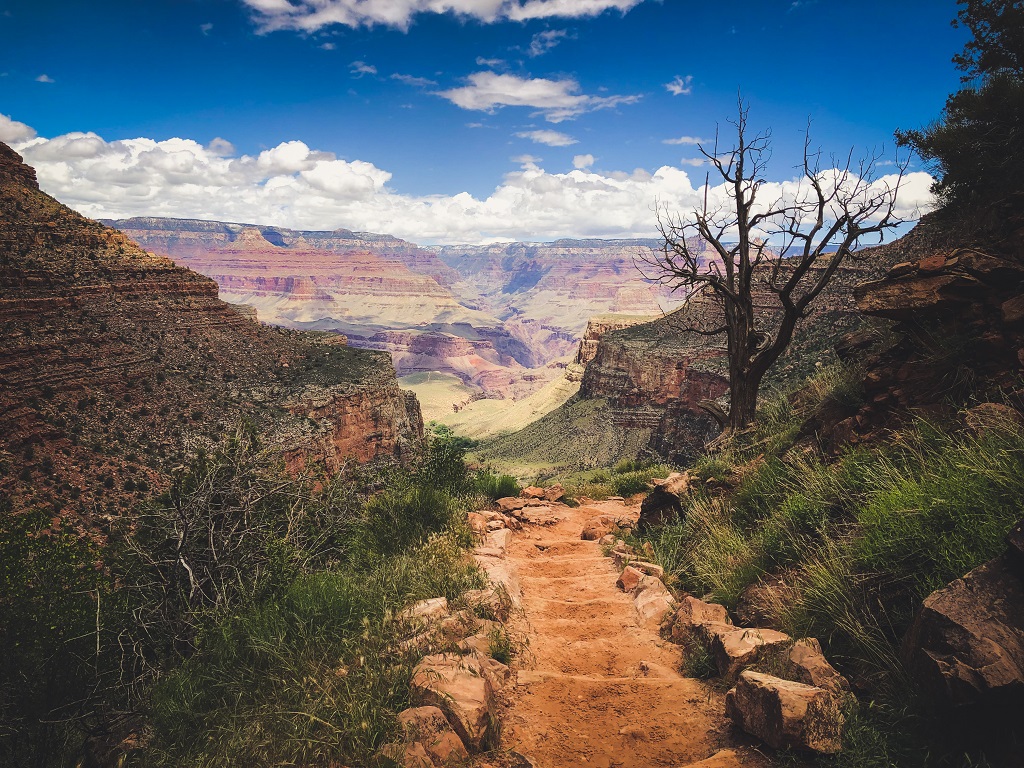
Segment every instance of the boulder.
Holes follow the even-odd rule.
[[[450,613],[447,599],[443,597],[437,597],[419,601],[404,609],[398,616],[399,620],[413,624],[424,625],[440,621]]]
[[[664,579],[664,569],[660,566],[656,564],[643,561],[635,560],[630,562],[630,566],[635,569],[641,571],[645,574],[659,579],[663,581]]]
[[[819,642],[816,638],[804,638],[799,640],[790,648],[786,657],[786,676],[795,681],[827,690],[835,694],[846,694],[850,692],[850,685],[846,678],[835,669],[825,658]]]
[[[424,657],[413,671],[411,686],[414,700],[423,705],[439,707],[468,750],[476,752],[489,745],[493,738],[493,719],[494,688],[485,665],[477,655],[459,656],[448,654],[441,654]]]
[[[486,574],[491,584],[503,592],[508,601],[510,609],[518,609],[522,603],[522,590],[518,578],[517,568],[505,558],[474,553],[474,559],[477,564]]]
[[[693,636],[699,627],[715,624],[722,625],[730,625],[731,621],[724,606],[718,604],[708,603],[691,596],[686,596],[681,601],[673,617],[671,627],[671,639],[677,643],[685,643]]]
[[[512,535],[511,531],[506,528],[498,530],[492,531],[486,534],[483,544],[475,550],[480,554],[490,554],[499,557],[504,555],[509,544],[511,543]]]
[[[982,403],[967,410],[965,417],[966,424],[974,433],[980,435],[993,430],[1003,430],[1010,429],[1024,425],[1024,416],[1016,409],[1006,405],[997,403]]]
[[[1024,583],[1005,554],[977,568],[927,597],[904,639],[903,652],[907,665],[921,687],[935,703],[949,707],[993,704],[997,701],[1024,704]]]
[[[613,534],[607,534],[600,539],[599,542],[602,546],[611,546],[615,544],[616,539]]]
[[[549,487],[544,490],[543,499],[553,503],[561,501],[565,496],[565,492],[561,485],[556,485]]]
[[[601,517],[594,517],[587,521],[581,533],[581,539],[588,541],[597,541],[612,532],[614,526]]]
[[[793,748],[833,754],[842,750],[842,738],[845,721],[838,698],[827,690],[747,670],[740,675],[736,686],[726,694],[726,713],[737,726],[776,749]]]
[[[442,766],[458,764],[468,759],[469,752],[440,709],[432,706],[425,706],[408,709],[398,714],[399,725],[407,744],[413,743],[422,745],[426,753],[435,764]]]
[[[528,486],[521,491],[521,496],[528,499],[545,499],[546,489],[535,486]]]
[[[792,641],[789,635],[771,629],[737,628],[729,625],[707,624],[702,627],[709,642],[710,650],[715,659],[716,665],[720,675],[728,681],[735,680],[742,670],[756,661],[764,648],[789,645]]]
[[[660,625],[667,614],[672,610],[675,601],[671,594],[662,581],[654,577],[644,575],[634,591],[634,603],[638,612],[645,623]]]
[[[639,585],[645,574],[642,572],[627,565],[623,570],[616,582],[616,585],[625,592],[630,593]]]
[[[512,602],[502,587],[498,586],[493,586],[489,588],[467,591],[464,595],[466,602],[475,614],[482,617],[486,620],[492,619],[499,622],[507,621],[511,613]]]
[[[376,757],[376,764],[386,766],[396,765],[404,768],[436,768],[436,764],[432,760],[423,744],[418,742],[409,742],[405,743],[395,743],[385,745],[378,750]]]
[[[667,478],[654,481],[654,490],[643,499],[639,520],[637,525],[640,530],[653,526],[661,525],[682,515],[683,510],[681,500],[689,491],[691,480],[689,472],[670,474]]]
[[[468,515],[468,521],[470,527],[474,534],[483,535],[488,531],[488,526],[489,520],[483,514],[476,512],[470,512]]]
[[[514,512],[522,509],[527,503],[527,499],[516,497],[504,497],[496,501],[498,508],[503,512]]]

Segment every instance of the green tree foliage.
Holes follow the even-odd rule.
[[[964,88],[949,96],[939,120],[924,129],[901,130],[896,132],[897,143],[911,147],[932,166],[933,171],[939,178],[933,188],[947,210],[965,209],[971,213],[995,206],[1001,214],[1007,206],[1019,209],[1024,203],[1024,191],[1021,180],[1024,176],[1024,3],[1020,0],[960,0],[961,9],[952,25],[968,29],[973,35],[961,54],[954,56],[953,61],[962,72]]]

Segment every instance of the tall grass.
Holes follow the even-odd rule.
[[[856,401],[860,394],[849,371],[837,366],[826,367],[799,393],[766,397],[754,429],[698,460],[692,470],[701,481],[699,490],[688,498],[682,518],[648,534],[657,560],[688,590],[734,607],[744,600],[756,599],[758,610],[773,617],[773,624],[798,636],[816,635],[847,673],[899,710],[911,694],[899,661],[898,644],[922,598],[1002,551],[1004,535],[1024,510],[1024,430],[1012,424],[988,427],[979,434],[957,425],[918,420],[878,444],[852,448],[830,461],[794,441],[803,418],[824,399]],[[749,586],[770,582],[774,586],[746,595]]]

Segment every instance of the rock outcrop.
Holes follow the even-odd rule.
[[[332,334],[311,334],[263,327],[219,298],[215,281],[140,249],[123,234],[77,214],[38,190],[33,173],[15,152],[0,143],[0,466],[0,490],[19,509],[31,504],[52,511],[55,517],[89,518],[89,524],[120,511],[167,482],[167,472],[182,461],[187,451],[217,440],[241,418],[249,419],[269,443],[280,447],[293,468],[315,459],[334,469],[347,459],[405,458],[423,434],[418,404],[399,390],[393,369],[385,354],[349,349]]]

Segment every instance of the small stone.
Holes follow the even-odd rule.
[[[629,593],[633,592],[640,583],[645,574],[642,572],[627,565],[623,570],[616,582],[616,585],[625,592]]]
[[[641,571],[645,574],[659,579],[664,581],[664,569],[660,566],[653,563],[642,561],[632,561],[629,566]]]

